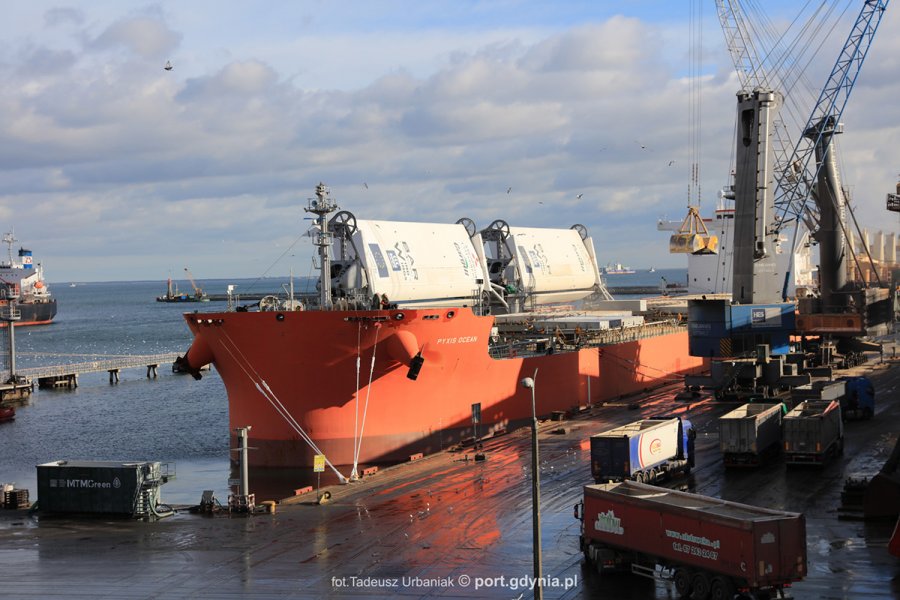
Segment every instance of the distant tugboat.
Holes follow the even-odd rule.
[[[6,306],[11,298],[15,300],[20,319],[16,321],[16,326],[44,324],[51,323],[57,312],[57,301],[52,298],[44,278],[41,264],[34,265],[32,251],[22,248],[18,252],[18,261],[13,260],[12,246],[18,241],[10,231],[2,237],[2,242],[8,244],[8,260],[0,262],[0,306]],[[5,322],[0,322],[0,327],[6,327]]]

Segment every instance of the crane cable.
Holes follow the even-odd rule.
[[[701,132],[702,34],[702,0],[690,4],[689,61],[689,126],[690,148],[690,166],[691,170],[688,191],[688,208],[696,201],[697,206],[701,205],[700,166]]]

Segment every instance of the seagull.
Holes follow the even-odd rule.
[[[366,182],[364,182],[364,185],[365,189],[368,189],[368,186]]]
[[[173,70],[173,67],[170,61],[167,61],[164,67],[164,70],[169,71]]]
[[[509,194],[511,191],[511,187],[508,187],[507,192],[505,193]]]
[[[582,193],[578,193],[576,197],[577,199],[581,199],[582,198],[584,194]]]
[[[670,160],[668,164],[668,166],[672,166],[677,161],[673,160]]]

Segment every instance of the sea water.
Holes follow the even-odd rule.
[[[227,398],[223,383],[214,370],[205,372],[200,382],[187,375],[172,374],[171,365],[160,365],[157,378],[148,378],[146,367],[121,370],[118,383],[111,384],[107,372],[79,375],[77,389],[35,390],[28,404],[17,408],[15,421],[0,424],[0,483],[15,483],[17,487],[29,489],[32,501],[37,497],[36,465],[58,460],[161,461],[172,465],[177,476],[162,488],[162,500],[175,504],[197,504],[204,490],[212,489],[223,502],[227,497],[230,472]],[[183,318],[183,312],[225,310],[225,302],[193,303],[159,303],[154,299],[166,292],[166,282],[108,282],[100,283],[50,283],[49,288],[58,302],[58,313],[52,325],[15,327],[16,367],[79,363],[119,355],[145,355],[175,352],[182,354],[189,348],[192,338]],[[200,281],[207,292],[223,294],[228,283],[237,284],[237,291],[247,293],[277,292],[284,280]],[[3,378],[8,377],[7,334],[0,330]]]

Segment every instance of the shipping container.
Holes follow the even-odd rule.
[[[125,462],[60,460],[37,466],[38,506],[42,513],[90,513],[141,517],[162,516],[157,509],[160,504],[160,488],[172,475],[168,464],[157,462]]]
[[[673,472],[680,471],[688,473],[694,464],[694,443],[695,433],[690,421],[676,417],[661,417],[640,420],[590,437],[592,475],[596,482],[617,481],[632,479],[639,481],[653,481]]]
[[[761,464],[769,456],[776,454],[780,450],[782,439],[782,418],[785,412],[784,404],[758,403],[748,403],[720,417],[718,421],[720,446],[725,466],[753,466]]]
[[[584,502],[576,507],[576,516],[582,520],[581,548],[586,558],[601,574],[606,571],[628,571],[651,576],[661,573],[673,579],[678,595],[699,598],[731,598],[737,593],[771,593],[802,579],[807,573],[805,518],[802,514],[772,510],[633,482],[584,486]]]
[[[822,464],[829,458],[843,452],[843,426],[841,409],[839,401],[804,401],[799,404],[783,418],[783,437],[785,459],[788,464]]]

